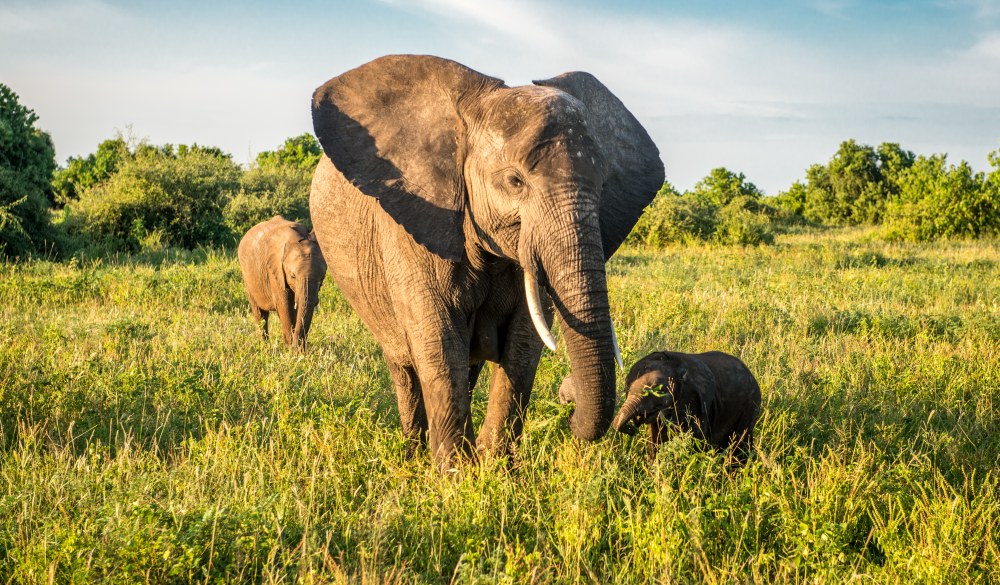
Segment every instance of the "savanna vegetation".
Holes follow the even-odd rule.
[[[249,316],[232,245],[248,226],[276,214],[308,222],[307,187],[320,150],[310,134],[294,138],[244,168],[213,146],[155,146],[120,136],[57,169],[51,141],[9,89],[0,85],[0,246],[7,258],[0,266],[0,531],[0,582],[602,582],[1000,582],[1000,192],[1000,154],[994,152],[990,174],[886,144],[874,148],[846,141],[827,165],[815,165],[786,192],[769,198],[741,174],[720,167],[684,194],[667,184],[608,267],[610,299],[627,365],[653,350],[724,350],[741,357],[761,381],[764,404],[753,455],[742,469],[679,433],[646,462],[641,438],[612,434],[592,445],[573,439],[555,392],[570,366],[563,352],[543,354],[522,442],[513,460],[482,460],[454,478],[440,476],[426,457],[406,458],[390,377],[375,342],[333,284],[324,287],[305,356],[259,338]],[[473,401],[477,425],[483,416],[486,388],[481,382]]]

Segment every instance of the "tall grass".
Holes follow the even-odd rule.
[[[563,351],[543,355],[522,442],[514,460],[483,460],[454,479],[437,475],[425,454],[407,461],[389,376],[376,345],[331,281],[325,286],[305,357],[254,336],[235,259],[226,252],[201,251],[64,264],[37,262],[0,265],[0,459],[0,582],[461,582],[541,583],[920,582],[1000,582],[1000,244],[994,241],[918,244],[876,242],[863,230],[785,234],[767,248],[677,247],[654,253],[624,248],[608,266],[612,308],[627,363],[657,349],[730,351],[743,358],[760,380],[764,397],[757,447],[747,467],[737,469],[680,433],[647,463],[641,439],[612,434],[594,445],[573,440],[555,390],[569,366]],[[485,381],[473,398],[477,423],[485,408]]]

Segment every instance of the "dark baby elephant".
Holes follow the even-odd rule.
[[[326,274],[327,266],[315,237],[302,225],[276,216],[252,227],[241,240],[238,249],[238,257],[253,316],[262,324],[262,338],[268,339],[267,327],[269,312],[276,311],[281,322],[284,342],[304,351],[314,309],[318,303],[318,294]]]
[[[626,378],[626,398],[613,423],[614,429],[627,434],[635,434],[638,425],[650,425],[650,457],[655,456],[657,446],[666,439],[670,424],[677,424],[721,451],[735,445],[736,456],[744,463],[752,446],[754,425],[758,416],[761,400],[759,385],[751,372],[737,357],[717,351],[698,354],[689,354],[674,352],[655,352],[641,359],[632,366]],[[564,402],[572,402],[575,393],[572,378],[567,376],[559,392],[559,399]]]

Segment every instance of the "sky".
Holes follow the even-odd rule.
[[[720,165],[741,174],[771,196],[787,188],[812,164],[828,162],[844,139],[872,145],[892,141],[918,154],[947,153],[951,162],[968,161],[976,170],[990,170],[987,154],[1000,148],[1000,0],[675,0],[367,0],[232,2],[73,0],[0,0],[0,76],[39,117],[38,126],[52,135],[59,162],[95,151],[98,144],[120,132],[157,144],[195,143],[220,147],[245,164],[260,151],[279,148],[285,138],[311,131],[310,98],[313,90],[331,77],[388,53],[431,54],[449,58],[515,86],[576,69],[594,74],[636,114],[659,148],[668,180],[683,191]]]

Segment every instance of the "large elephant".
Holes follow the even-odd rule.
[[[516,88],[449,60],[430,56],[385,56],[335,77],[314,91],[312,106],[314,129],[325,154],[315,173],[310,200],[311,218],[334,280],[381,345],[394,382],[403,430],[410,439],[428,440],[432,455],[442,469],[451,469],[458,456],[480,449],[504,453],[520,433],[544,339],[549,348],[556,348],[547,324],[555,305],[580,391],[569,426],[577,437],[595,441],[609,429],[615,407],[615,341],[609,310],[604,264],[622,242],[664,181],[663,164],[649,135],[618,99],[591,74],[575,72]],[[495,363],[485,419],[477,439],[471,421],[471,393],[485,360]]]

